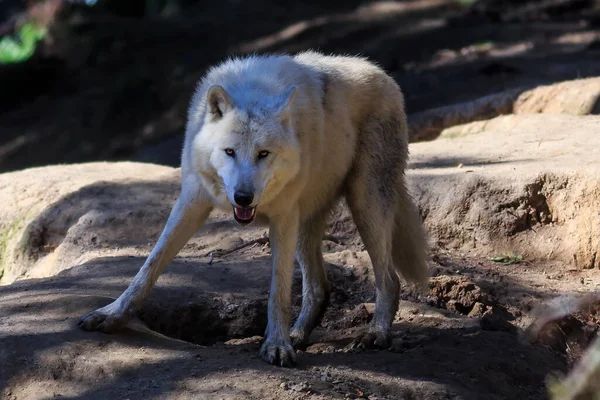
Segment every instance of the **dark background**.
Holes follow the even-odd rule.
[[[365,56],[377,62],[397,80],[405,92],[409,117],[420,111],[471,99],[512,88],[598,75],[600,70],[600,6],[598,1],[568,0],[413,0],[379,2],[351,0],[314,1],[238,0],[203,1],[181,0],[98,0],[93,6],[81,1],[48,0],[44,1],[0,0],[0,36],[14,35],[23,21],[34,21],[49,28],[49,34],[39,45],[33,57],[24,63],[0,65],[0,172],[50,164],[105,160],[135,160],[178,166],[188,103],[196,83],[209,66],[230,56],[258,52],[295,52],[306,49]]]

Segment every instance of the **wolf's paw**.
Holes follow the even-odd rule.
[[[85,315],[78,320],[78,326],[87,331],[98,330],[108,333],[114,332],[124,327],[130,319],[130,314],[112,303],[104,307],[100,308]]]
[[[290,367],[296,364],[296,355],[292,345],[281,340],[267,338],[260,350],[260,355],[262,359],[270,364],[286,367]]]
[[[365,334],[361,338],[357,340],[356,345],[359,349],[388,349],[391,345],[391,338],[389,333],[385,333],[380,331],[370,330]]]
[[[308,345],[308,337],[302,329],[293,329],[290,335],[292,344],[292,347],[297,350],[302,350],[302,351],[306,350],[306,349]]]

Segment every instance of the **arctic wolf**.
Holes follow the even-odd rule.
[[[269,224],[273,263],[265,339],[260,351],[261,357],[269,363],[287,366],[295,363],[294,346],[305,346],[326,305],[330,289],[322,254],[322,242],[328,213],[341,197],[345,197],[374,268],[376,299],[374,316],[367,332],[360,340],[361,347],[389,347],[391,325],[398,305],[399,276],[422,286],[427,283],[426,241],[418,213],[405,186],[405,169],[408,155],[407,128],[403,96],[396,82],[378,67],[362,58],[323,55],[315,52],[305,52],[294,56],[283,55],[259,56],[230,60],[211,69],[199,84],[189,109],[181,166],[182,182],[181,193],[153,250],[127,289],[112,303],[82,317],[79,323],[84,329],[110,332],[123,327],[146,298],[161,272],[205,221],[214,206],[229,211],[237,222],[244,225],[254,221]],[[290,331],[291,293],[294,258],[299,262],[303,278],[303,304],[298,318]]]

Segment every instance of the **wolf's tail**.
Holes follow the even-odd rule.
[[[429,255],[429,248],[425,233],[417,208],[408,191],[402,190],[398,200],[395,217],[395,226],[393,231],[392,246],[392,253],[395,270],[408,282],[414,284],[421,290],[426,290],[428,286],[429,276],[427,262]]]

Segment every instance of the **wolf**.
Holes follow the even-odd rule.
[[[322,243],[328,215],[341,198],[345,199],[373,266],[376,291],[376,302],[373,320],[357,344],[362,347],[389,347],[391,325],[398,306],[401,277],[423,289],[428,281],[427,242],[418,211],[406,187],[405,172],[408,155],[408,132],[403,95],[397,83],[379,67],[365,58],[329,55],[309,51],[291,55],[257,55],[230,59],[210,69],[198,85],[188,110],[185,139],[181,159],[181,191],[157,243],[128,287],[115,301],[82,317],[78,324],[84,329],[111,332],[123,327],[141,305],[164,269],[203,224],[214,207],[228,211],[239,224],[268,223],[272,257],[272,278],[268,303],[268,321],[260,354],[267,363],[289,367],[297,363],[294,348],[306,347],[312,330],[319,322],[329,297],[330,287],[324,266]],[[301,311],[291,330],[291,289],[295,259],[302,271],[303,297]]]

